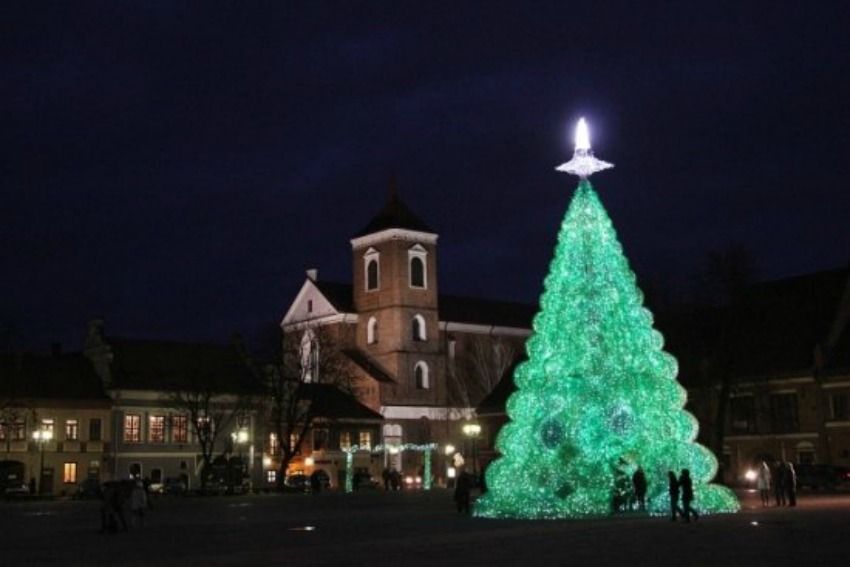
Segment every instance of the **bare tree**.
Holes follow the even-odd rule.
[[[700,290],[703,302],[715,307],[719,308],[719,316],[712,342],[712,346],[708,362],[708,369],[712,377],[719,380],[719,389],[715,411],[712,447],[716,454],[722,454],[730,397],[732,392],[733,366],[740,356],[746,355],[742,352],[742,331],[740,323],[742,315],[744,290],[754,281],[755,261],[751,251],[739,244],[732,244],[721,250],[709,252],[700,276]]]
[[[279,463],[277,481],[278,488],[282,488],[287,468],[292,460],[298,453],[302,444],[318,418],[327,417],[321,415],[323,408],[322,399],[328,392],[327,388],[335,388],[350,394],[355,394],[354,381],[349,362],[342,352],[336,339],[327,328],[318,327],[298,332],[285,333],[281,342],[282,347],[277,361],[265,367],[265,396],[269,429],[278,439]]]
[[[202,462],[201,477],[201,489],[205,491],[211,472],[213,463],[217,456],[225,456],[232,448],[229,436],[233,429],[238,416],[254,408],[255,400],[251,393],[242,390],[238,387],[228,388],[217,387],[213,381],[206,379],[202,373],[196,373],[186,379],[182,385],[164,394],[161,400],[163,404],[186,416],[197,444]]]
[[[516,361],[518,352],[516,346],[508,339],[501,337],[473,335],[464,340],[453,364],[449,365],[448,373],[449,381],[449,397],[468,410],[478,405],[495,387]]]
[[[16,432],[19,427],[23,427],[28,417],[34,422],[36,418],[35,410],[22,401],[11,395],[7,395],[0,397],[0,431],[5,442],[5,451],[8,460],[8,455],[11,449],[11,443]]]

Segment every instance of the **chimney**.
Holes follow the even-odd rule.
[[[51,344],[51,353],[52,357],[57,358],[61,356],[62,352],[62,350],[61,343],[57,342],[55,342]]]
[[[312,281],[317,281],[318,277],[318,269],[314,268],[306,270],[306,274],[308,278]]]

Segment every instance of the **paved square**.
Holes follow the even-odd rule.
[[[490,521],[459,516],[453,512],[451,494],[440,489],[429,493],[386,493],[379,491],[350,494],[326,493],[319,495],[259,495],[200,498],[157,498],[144,527],[113,535],[99,534],[99,503],[74,501],[0,503],[0,565],[250,565],[254,564],[321,565],[506,565],[796,565],[850,565],[850,494],[802,496],[797,509],[763,509],[753,494],[743,494],[744,510],[738,515],[708,517],[688,525],[659,518],[625,517],[588,521]]]

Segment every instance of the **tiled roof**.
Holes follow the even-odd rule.
[[[434,234],[435,232],[426,224],[402,202],[394,192],[393,192],[385,205],[369,222],[369,223],[354,235],[355,238],[379,232],[383,230],[395,228],[404,229]]]
[[[532,320],[537,310],[537,305],[521,303],[440,294],[438,299],[440,320],[443,321],[494,326],[503,326],[530,329]],[[316,285],[322,293],[340,313],[351,313],[355,311],[353,301],[353,289],[350,284],[322,281],[316,281]]]
[[[352,395],[339,389],[335,385],[315,383],[317,384],[305,384],[304,393],[304,398],[313,401],[313,410],[317,416],[329,419],[354,419],[383,420],[383,416],[362,404]]]
[[[0,357],[0,396],[18,399],[23,398],[27,399],[104,400],[108,399],[101,382],[89,361],[79,352],[57,355],[7,355]]]
[[[372,377],[380,382],[391,383],[395,383],[395,381],[390,375],[378,362],[374,360],[361,350],[357,349],[345,349],[341,352]]]
[[[177,390],[201,383],[215,391],[229,393],[257,391],[257,378],[235,347],[213,344],[115,338],[110,338],[106,340],[112,348],[113,356],[111,387],[118,389],[143,390]]]

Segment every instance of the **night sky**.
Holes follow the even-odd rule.
[[[110,335],[226,341],[235,330],[250,336],[279,321],[303,281],[303,270],[317,266],[321,280],[350,281],[350,238],[383,205],[390,175],[397,174],[402,199],[440,234],[439,263],[441,292],[526,301],[536,300],[576,179],[553,171],[572,153],[572,128],[578,117],[587,116],[596,155],[617,165],[593,179],[640,281],[684,295],[708,252],[737,242],[753,251],[762,280],[848,264],[850,251],[850,6],[847,2],[684,3],[522,2],[250,3],[111,2],[46,5],[9,1],[0,6],[0,94],[2,155],[0,233],[0,319],[2,347],[46,351],[55,340],[68,349],[80,348],[88,319],[103,315]]]

